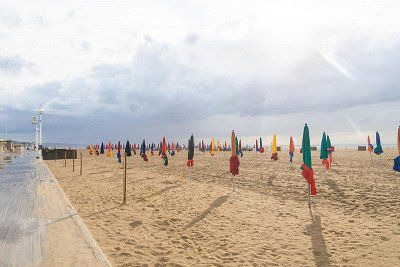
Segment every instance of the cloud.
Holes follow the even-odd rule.
[[[196,43],[199,39],[199,36],[197,34],[191,33],[192,34],[188,34],[185,38],[185,42],[190,45],[192,45]]]
[[[0,56],[0,72],[5,78],[1,86],[4,98],[0,100],[3,110],[11,110],[7,116],[21,116],[20,123],[39,105],[45,104],[48,139],[64,141],[80,139],[87,142],[93,139],[110,138],[159,138],[165,134],[185,141],[192,131],[197,136],[225,136],[234,127],[239,135],[251,137],[277,132],[285,137],[300,133],[304,122],[309,122],[318,139],[320,131],[338,132],[337,138],[347,142],[342,133],[364,133],[379,127],[388,132],[396,120],[391,114],[400,101],[399,79],[400,59],[399,23],[395,16],[384,15],[400,9],[400,5],[387,7],[372,4],[364,6],[350,5],[361,10],[338,4],[318,4],[311,10],[303,2],[292,7],[275,2],[246,5],[236,2],[228,4],[212,3],[180,5],[164,3],[130,6],[129,2],[116,5],[92,6],[89,2],[78,6],[49,4],[48,12],[33,8],[32,14],[22,16],[21,21],[28,22],[20,31],[9,31],[0,44],[1,53],[14,56]],[[36,74],[29,72],[33,64],[42,71]],[[20,130],[32,130],[21,126]],[[38,23],[47,27],[37,27]]]
[[[10,26],[19,26],[22,24],[22,20],[20,16],[16,13],[14,9],[9,6],[2,4],[0,11],[0,23]]]
[[[19,56],[1,56],[0,54],[0,71],[4,73],[13,74],[17,74],[21,72],[26,69],[29,70],[34,70],[35,68],[35,64],[26,61],[22,58]]]

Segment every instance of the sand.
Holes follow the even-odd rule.
[[[122,190],[123,164],[117,163],[116,157],[92,156],[83,150],[83,175],[79,176],[79,165],[73,173],[70,159],[65,168],[63,160],[46,162],[95,239],[112,264],[116,266],[159,265],[178,265],[189,266],[208,265],[231,266],[244,265],[315,266],[400,266],[400,175],[391,170],[396,150],[385,151],[381,163],[376,155],[371,163],[368,153],[349,150],[336,150],[333,168],[325,179],[317,151],[312,154],[318,192],[310,211],[307,205],[306,183],[299,170],[301,159],[299,153],[295,153],[295,162],[290,164],[286,150],[279,153],[280,158],[276,163],[269,160],[270,153],[245,152],[241,162],[236,192],[232,193],[232,177],[228,172],[229,153],[221,152],[214,156],[196,151],[195,164],[192,170],[193,181],[188,181],[188,169],[185,164],[187,155],[186,151],[169,158],[169,164],[166,168],[158,156],[149,156],[149,162],[144,162],[137,156],[128,157],[127,186],[127,204],[122,206]]]

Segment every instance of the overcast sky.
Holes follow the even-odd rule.
[[[379,130],[384,144],[394,144],[400,117],[400,1],[284,1],[280,0],[272,1],[186,1],[6,1],[0,0],[0,137],[5,135],[6,123],[9,135],[15,139],[33,140],[33,128],[28,119],[39,105],[45,106],[44,137],[46,142],[86,143],[113,140],[159,140],[162,136],[179,141],[186,141],[192,132],[198,139],[213,136],[227,139],[232,128],[247,142],[253,142],[255,137],[263,136],[269,145],[272,133],[278,133],[278,144],[287,145],[292,134],[298,146],[304,123],[309,123],[313,143],[318,144],[323,130],[331,135],[333,143],[342,144],[365,143],[367,135]]]

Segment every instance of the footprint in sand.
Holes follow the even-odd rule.
[[[131,228],[135,228],[143,224],[141,223],[143,222],[136,220],[134,221],[129,224],[131,227]]]

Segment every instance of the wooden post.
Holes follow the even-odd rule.
[[[66,155],[67,153],[65,148],[65,159],[64,166],[66,166],[67,160],[67,156]]]
[[[57,150],[58,149],[54,148],[55,154],[55,161],[57,161]]]
[[[73,170],[71,171],[74,171],[74,167],[75,157],[76,153],[75,155],[76,151],[74,149],[73,151]]]
[[[82,153],[80,153],[80,175],[82,175],[82,170],[83,166],[81,165],[83,165],[82,158]]]
[[[124,169],[123,186],[123,204],[126,204],[126,183],[127,167],[127,155],[128,154],[124,153]]]
[[[308,205],[311,209],[311,204],[310,189],[310,184],[308,184],[308,191],[307,189],[308,193]]]

